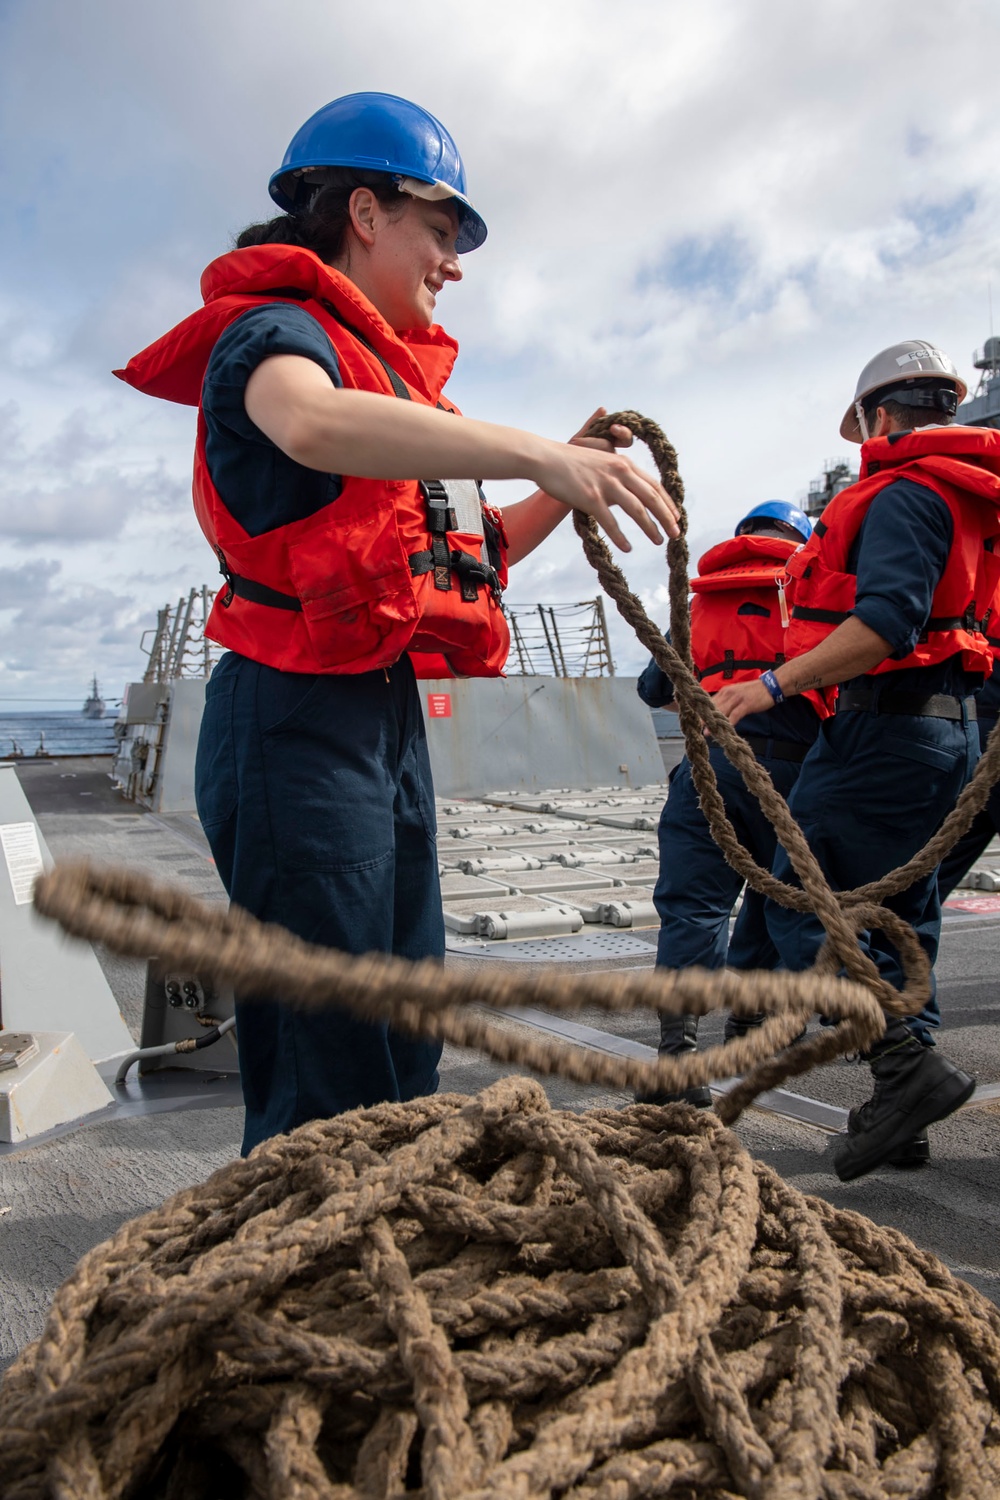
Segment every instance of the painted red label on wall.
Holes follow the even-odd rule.
[[[1000,911],[1000,894],[989,894],[979,895],[967,894],[963,891],[950,896],[944,904],[947,909],[959,910],[972,913],[995,913]]]
[[[447,693],[429,693],[427,697],[428,705],[428,717],[433,718],[452,718],[452,706],[451,695]]]

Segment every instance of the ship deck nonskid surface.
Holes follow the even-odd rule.
[[[869,1096],[869,1071],[845,1060],[815,1071],[791,1085],[803,1101],[770,1101],[781,1113],[754,1107],[735,1127],[745,1145],[799,1189],[903,1231],[1000,1304],[1000,1105],[987,1098],[1000,1090],[1000,1051],[995,1028],[1000,1000],[1000,912],[949,909],[937,972],[948,1057],[977,1076],[987,1102],[976,1102],[931,1130],[933,1162],[918,1172],[883,1169],[849,1184],[839,1183],[829,1162],[840,1112]],[[0,1163],[0,1365],[40,1332],[51,1295],[82,1253],[173,1192],[199,1181],[238,1154],[242,1121],[235,1088],[179,1073],[156,1094],[133,1089],[116,1108],[81,1129],[62,1131],[28,1148],[5,1148]],[[155,816],[122,801],[110,789],[107,760],[74,758],[25,767],[18,773],[54,857],[80,856],[133,865],[175,880],[203,899],[225,900],[197,820],[186,814]],[[617,931],[608,924],[589,922],[575,934],[495,944],[474,935],[452,935],[447,963],[454,968],[493,963],[502,951],[516,964],[547,950],[580,973],[653,964],[653,930]],[[442,802],[442,850],[473,843],[552,843],[552,812],[499,807],[483,817],[516,829],[512,835],[452,837],[446,829],[475,823],[475,807]],[[656,1038],[655,1018],[646,1012],[614,1017],[592,1009],[573,1018],[576,1039],[611,1050],[652,1048]],[[446,1048],[441,1071],[441,1090],[472,1094],[509,1070],[476,1054]],[[98,953],[127,1022],[138,1038],[144,990],[144,965]],[[544,1083],[552,1102],[570,1109],[627,1104],[629,1098],[551,1078]],[[642,887],[595,886],[585,879],[567,893],[552,891],[548,903],[642,897]],[[650,832],[599,824],[608,848],[648,844]],[[586,862],[578,873],[619,879],[628,866]],[[710,1016],[701,1025],[706,1045],[721,1040],[722,1017]],[[595,844],[594,826],[568,829],[565,838]],[[484,885],[491,911],[503,910],[503,890]],[[503,1020],[509,1026],[547,1025],[545,1018],[528,1015]],[[591,807],[580,814],[624,817],[622,806]],[[519,826],[526,819],[545,822],[545,830],[532,835]],[[225,1040],[219,1043],[219,1070],[232,1065]],[[996,848],[980,863],[1000,865]]]

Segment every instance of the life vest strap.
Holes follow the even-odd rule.
[[[229,567],[222,548],[215,548],[226,587],[219,598],[223,608],[229,608],[235,596],[253,603],[302,613],[302,603],[297,596],[289,595],[247,578],[234,574]]]
[[[474,602],[478,597],[478,585],[487,586],[499,603],[502,592],[499,577],[495,569],[469,553],[456,549],[448,554],[447,568],[450,581],[450,573],[454,572],[459,578],[464,602]],[[436,570],[437,565],[431,550],[410,554],[409,561],[412,576],[419,576]]]
[[[373,355],[382,367],[397,397],[408,401],[412,399],[409,390],[399,375],[364,335],[345,319],[333,303],[325,299],[319,299],[322,307]]]
[[[457,521],[454,509],[449,505],[450,498],[446,487],[441,480],[420,481],[419,486],[425,502],[428,526],[431,537],[431,568],[421,570],[434,572],[434,588],[440,591],[450,591],[452,587],[450,553],[447,542],[447,532],[457,530]]]
[[[974,605],[970,604],[962,616],[948,617],[929,617],[923,630],[928,631],[941,631],[964,630],[971,633],[976,632],[984,632],[992,611],[988,609],[982,620],[977,619],[975,614]]]
[[[850,612],[819,609],[800,605],[794,605],[791,611],[792,618],[804,621],[826,624],[838,625],[849,618]]]
[[[778,653],[775,658],[767,660],[745,659],[736,658],[733,653],[727,651],[722,661],[703,667],[696,672],[700,681],[707,677],[721,672],[725,678],[731,678],[737,670],[771,670],[783,664],[787,658],[782,653]]]
[[[974,605],[969,605],[962,616],[940,617],[928,617],[919,640],[926,640],[928,631],[941,632],[963,630],[971,633],[984,631],[992,612],[988,610],[981,621],[975,615]],[[838,625],[850,617],[850,612],[819,609],[795,604],[791,610],[792,618],[811,622]]]

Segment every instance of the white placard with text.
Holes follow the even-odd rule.
[[[30,822],[0,824],[0,841],[16,905],[31,904],[34,880],[43,870],[43,863],[35,825]]]

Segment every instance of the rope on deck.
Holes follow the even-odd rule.
[[[681,1106],[554,1112],[537,1082],[509,1077],[473,1098],[439,1095],[305,1124],[129,1224],[86,1256],[56,1295],[42,1338],[23,1352],[2,1384],[0,1491],[7,1500],[244,1500],[631,1500],[649,1496],[685,1500],[868,1500],[979,1497],[1000,1493],[1000,1312],[900,1234],[796,1192],[748,1154],[716,1117]],[[1000,743],[994,733],[975,778],[928,847],[881,882],[834,894],[770,779],[694,679],[689,662],[685,541],[670,543],[672,648],[647,619],[590,523],[575,519],[602,583],[676,686],[687,747],[704,808],[725,856],[759,891],[820,917],[829,937],[815,969],[805,974],[654,973],[579,976],[455,971],[373,955],[356,958],[311,946],[234,908],[225,915],[137,873],[66,864],[38,881],[35,905],[71,932],[235,984],[245,994],[282,992],[296,1005],[339,1004],[357,1015],[488,1051],[502,1061],[611,1088],[674,1090],[740,1071],[747,1076],[718,1106],[727,1124],[762,1090],[878,1037],[884,1017],[918,1010],[929,981],[926,960],[910,929],[881,904],[933,867],[982,806],[1000,769]],[[757,1033],[704,1053],[646,1064],[554,1044],[493,1022],[476,1007],[593,1006],[703,1014],[720,1007],[769,1017]],[[803,888],[782,885],[753,863],[727,822],[708,758],[703,724],[738,768],[775,826]],[[857,930],[879,925],[904,954],[907,985],[895,993],[857,947]],[[674,453],[656,425],[630,412],[614,415],[649,443],[667,488],[682,498]],[[796,1047],[789,1045],[816,1011],[842,1023]]]

